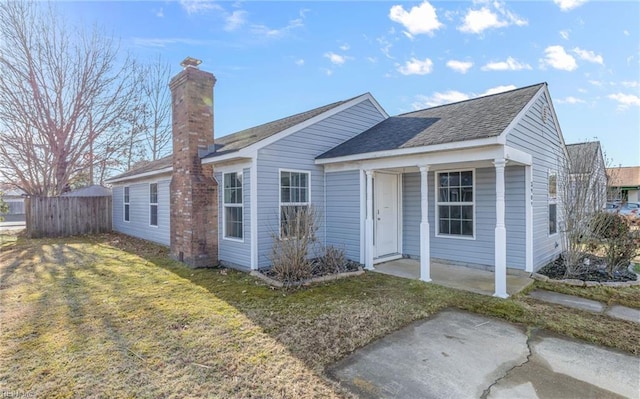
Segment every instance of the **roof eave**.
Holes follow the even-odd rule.
[[[173,166],[169,166],[171,167],[166,167],[161,169],[140,173],[122,177],[117,177],[110,179],[105,180],[105,183],[111,184],[116,183],[150,177],[163,174],[171,173],[173,170]]]

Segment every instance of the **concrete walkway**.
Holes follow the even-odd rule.
[[[438,313],[433,318],[412,324],[361,349],[328,370],[328,374],[363,398],[629,398],[638,398],[640,394],[640,357],[577,341],[558,337],[539,330],[525,330],[521,327],[499,320],[466,312],[450,310]]]
[[[617,305],[609,307],[604,303],[575,296],[569,295],[543,290],[534,290],[528,294],[529,296],[542,301],[553,303],[568,307],[579,309],[596,313],[603,313],[611,317],[631,321],[640,324],[640,310],[623,306]]]
[[[493,295],[495,291],[494,289],[495,279],[494,273],[490,271],[460,266],[448,265],[436,262],[431,262],[431,278],[433,283],[451,288],[459,289],[487,295]],[[420,279],[419,262],[413,259],[400,259],[374,265],[374,271],[394,276],[415,279]],[[507,291],[509,295],[516,294],[533,282],[528,273],[512,270],[508,270],[507,279]]]

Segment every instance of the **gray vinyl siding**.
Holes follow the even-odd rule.
[[[475,169],[475,240],[435,236],[437,225],[435,218],[435,172],[428,172],[428,190],[431,257],[453,262],[489,267],[493,267],[495,254],[495,171],[492,167]],[[524,190],[524,167],[507,167],[505,173],[506,189],[507,193],[506,197],[507,267],[525,269],[525,227]],[[403,230],[403,254],[418,258],[420,254],[420,234],[421,206],[420,173],[404,173],[402,182]]]
[[[219,182],[218,219],[218,230],[219,234],[218,251],[219,260],[224,264],[231,266],[239,266],[242,268],[251,268],[251,224],[250,211],[251,207],[250,196],[250,168],[245,168],[242,172],[243,224],[243,242],[224,238],[224,234],[223,217],[224,213],[223,202],[223,173],[219,172],[215,174],[215,179]]]
[[[546,96],[540,96],[522,119],[507,135],[507,145],[524,151],[532,155],[533,246],[533,267],[535,271],[557,256],[562,250],[562,245],[560,234],[549,235],[548,214],[548,169],[557,170],[559,164],[564,162],[564,152],[560,135],[555,126],[552,113],[547,111],[548,117],[543,121],[543,107],[549,106]],[[558,204],[558,218],[560,231],[560,204]]]
[[[279,169],[310,171],[310,201],[317,211],[322,222],[325,209],[324,172],[323,167],[315,164],[315,158],[319,155],[380,122],[385,118],[370,101],[366,100],[308,127],[286,137],[259,150],[257,159],[258,171],[258,257],[259,268],[271,265],[268,257],[272,244],[272,235],[279,232]],[[320,223],[318,236],[324,239],[326,232],[324,226]]]
[[[170,210],[169,206],[170,198],[170,193],[169,189],[170,177],[163,177],[156,180],[137,181],[132,184],[113,186],[113,207],[112,218],[114,230],[125,234],[155,242],[164,245],[169,246],[170,242]],[[158,183],[158,226],[150,226],[149,187],[149,183]],[[129,189],[130,197],[130,222],[124,222],[124,198],[123,194],[125,185],[131,188]]]
[[[326,173],[326,245],[331,245],[345,250],[347,258],[354,261],[359,261],[360,255],[360,173],[357,169],[353,171]]]

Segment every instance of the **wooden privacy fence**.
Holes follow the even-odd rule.
[[[111,206],[112,196],[104,196],[100,197],[33,197],[25,199],[26,221],[27,234],[32,238],[45,237],[62,237],[83,234],[88,234],[108,232],[112,230]]]

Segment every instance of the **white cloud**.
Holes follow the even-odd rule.
[[[342,51],[346,51],[350,49],[350,45],[346,43],[344,44],[343,44],[339,47]]]
[[[608,96],[608,98],[618,102],[619,104],[619,109],[625,109],[631,106],[640,106],[640,97],[632,94],[616,93]]]
[[[508,71],[506,70],[516,71],[526,69],[532,69],[531,66],[525,63],[521,63],[509,56],[506,61],[490,62],[485,65],[481,68],[484,71]]]
[[[305,63],[304,59],[300,59],[302,58],[295,60],[295,65],[299,66],[303,66]]]
[[[446,64],[446,66],[457,72],[464,74],[473,66],[473,62],[467,61],[449,60]]]
[[[463,24],[456,29],[465,33],[480,34],[487,29],[493,29],[500,28],[512,25],[521,26],[527,25],[528,21],[506,9],[503,3],[495,0],[491,5],[495,10],[494,12],[490,7],[486,5],[479,9],[469,9],[463,19]]]
[[[331,69],[325,68],[320,69],[328,76],[331,76],[333,74],[333,70]]]
[[[286,35],[293,30],[304,26],[304,21],[303,16],[304,14],[301,10],[301,16],[302,17],[290,20],[287,25],[281,28],[271,28],[265,25],[261,25],[257,24],[251,26],[251,32],[256,35],[261,37],[272,38],[278,38],[282,37]]]
[[[342,55],[332,52],[325,52],[324,57],[329,59],[332,64],[337,65],[342,65],[348,60],[352,58],[347,56]]]
[[[486,91],[481,94],[469,93],[464,93],[459,91],[453,90],[442,92],[435,92],[432,96],[418,95],[414,98],[417,99],[411,105],[414,110],[446,104],[468,100],[469,98],[484,96],[499,93],[516,89],[516,86],[512,85],[504,85],[487,89]]]
[[[403,25],[407,32],[409,37],[416,35],[423,34],[433,35],[436,30],[440,29],[443,25],[438,19],[435,8],[427,1],[424,1],[421,5],[412,7],[409,11],[405,10],[402,5],[396,5],[392,6],[389,12],[389,18],[393,21]]]
[[[589,80],[588,82],[593,85],[595,86],[602,87],[603,83],[602,81],[594,80]]]
[[[628,30],[624,30],[623,32],[625,36],[629,36],[630,34]]]
[[[503,85],[495,87],[486,90],[482,95],[483,96],[501,93],[504,92],[516,89],[517,87],[514,85]]]
[[[453,90],[443,92],[436,92],[431,96],[420,95],[416,96],[416,101],[411,104],[414,110],[422,109],[428,107],[432,107],[445,104],[457,102],[466,100],[470,98],[468,94]]]
[[[366,59],[371,63],[377,63],[378,59],[375,57],[367,57]]]
[[[164,11],[162,7],[156,10],[155,8],[153,11],[156,16],[156,17],[161,18],[165,17],[164,16]]]
[[[625,87],[631,88],[635,88],[639,86],[639,82],[637,81],[623,81],[619,83]]]
[[[396,64],[397,69],[401,74],[406,75],[423,75],[431,73],[433,66],[433,62],[428,58],[423,60],[419,60],[415,58],[410,58],[412,59],[408,61],[403,65]]]
[[[570,34],[570,30],[561,30],[559,33],[561,37],[565,40],[569,40]]]
[[[229,31],[233,31],[239,28],[245,24],[246,20],[247,12],[243,10],[237,10],[225,17],[225,23],[224,30]]]
[[[603,58],[601,55],[597,55],[592,51],[585,50],[577,47],[573,49],[573,52],[578,55],[581,59],[586,61],[603,65]]]
[[[578,7],[585,3],[588,0],[554,0],[554,3],[559,6],[562,11],[568,11]]]
[[[541,60],[542,66],[551,66],[551,67],[559,70],[572,71],[577,68],[577,64],[574,57],[567,53],[563,47],[558,45],[553,45],[555,46],[550,46],[545,49],[545,58]]]
[[[572,104],[585,103],[585,101],[581,99],[572,96],[568,96],[564,98],[557,99],[557,102],[560,104]]]
[[[222,7],[212,1],[206,0],[180,0],[180,4],[185,11],[189,14],[193,14],[197,13],[204,12],[211,10],[216,10],[221,11]]]

